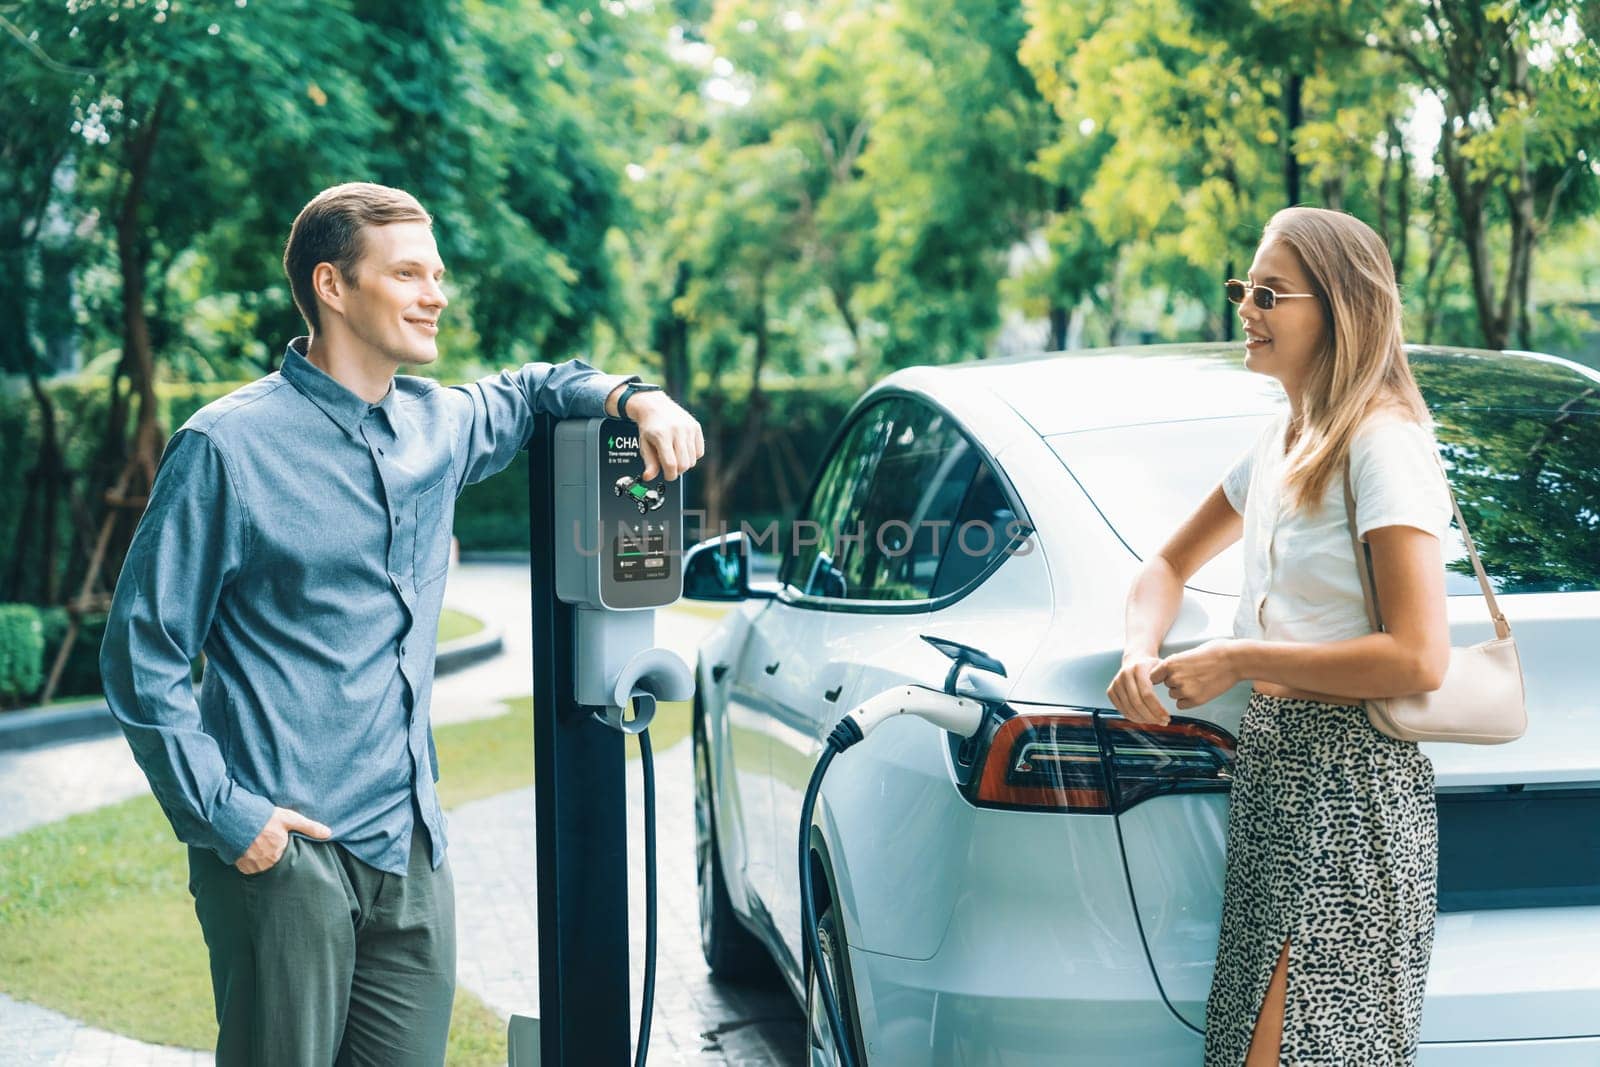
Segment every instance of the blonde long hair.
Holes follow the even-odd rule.
[[[1317,208],[1293,207],[1276,212],[1265,228],[1262,241],[1277,237],[1296,252],[1324,311],[1328,336],[1304,386],[1301,423],[1286,462],[1285,488],[1296,509],[1320,504],[1329,484],[1341,474],[1352,441],[1365,418],[1379,409],[1391,409],[1431,430],[1433,421],[1414,379],[1403,349],[1401,300],[1388,250],[1374,230],[1350,214]]]

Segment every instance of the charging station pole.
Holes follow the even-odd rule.
[[[539,954],[538,1063],[545,1067],[620,1067],[629,1063],[630,1037],[627,853],[624,735],[595,719],[594,708],[575,703],[575,607],[558,599],[556,585],[556,521],[555,418],[540,413],[529,445],[534,724]],[[513,1049],[513,1067],[526,1067]]]

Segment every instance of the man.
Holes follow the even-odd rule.
[[[455,985],[454,903],[429,717],[436,639],[456,496],[462,488],[504,469],[529,439],[534,415],[626,417],[638,422],[644,477],[674,480],[704,453],[700,425],[656,388],[578,362],[534,363],[453,389],[396,370],[434,362],[439,317],[448,304],[430,217],[409,193],[355,182],[318,194],[294,220],[283,264],[310,335],[290,343],[281,369],[208,405],[188,420],[167,445],[146,511],[119,577],[100,659],[108,700],[178,837],[189,845],[190,887],[210,955],[222,1064],[441,1064]],[[190,683],[190,663],[203,649],[209,662],[198,704]]]

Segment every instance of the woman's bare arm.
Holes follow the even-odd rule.
[[[1199,568],[1242,536],[1243,521],[1218,485],[1141,570],[1131,587],[1126,606],[1123,664],[1106,693],[1115,707],[1125,716],[1139,722],[1165,722],[1169,716],[1156,697],[1149,674],[1159,661],[1159,648],[1180,608],[1184,584]]]

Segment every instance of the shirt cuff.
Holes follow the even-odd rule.
[[[216,809],[210,826],[217,841],[212,847],[224,862],[231,864],[238,860],[254,841],[270,820],[275,806],[271,802],[230,782],[228,783],[229,795]]]

